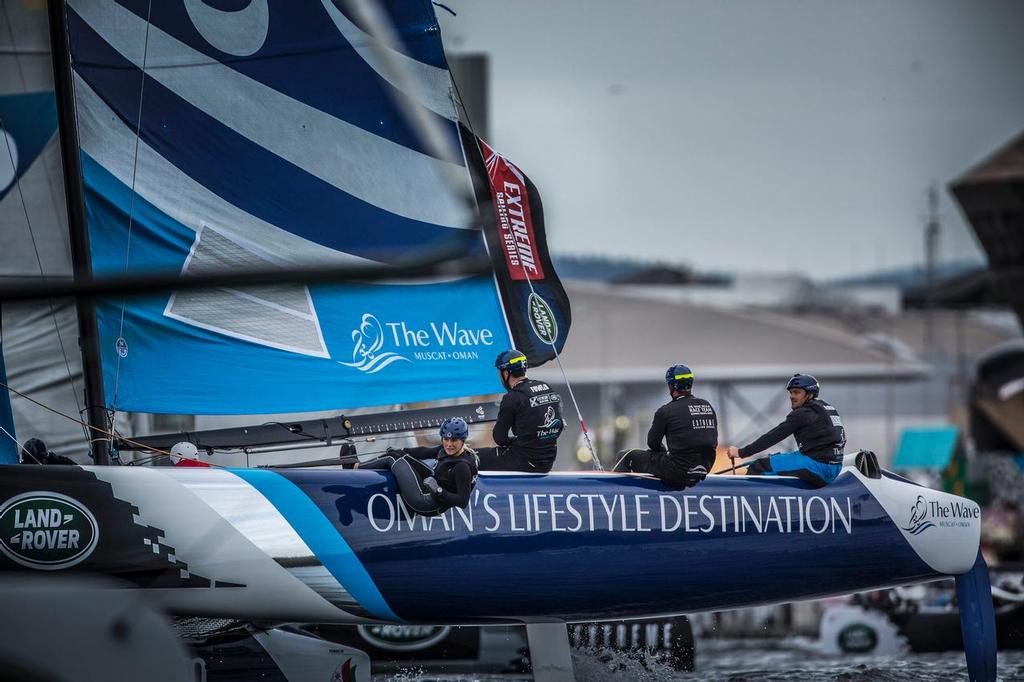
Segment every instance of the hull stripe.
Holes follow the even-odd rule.
[[[232,469],[231,471],[255,488],[274,505],[333,576],[360,604],[378,618],[394,621],[401,620],[392,610],[358,558],[345,540],[308,496],[292,482],[274,472],[248,469]]]

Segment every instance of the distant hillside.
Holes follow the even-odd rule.
[[[557,273],[562,279],[629,284],[729,284],[735,277],[733,273],[711,272],[703,273],[694,271],[688,265],[603,256],[591,256],[556,254],[553,259]],[[906,266],[828,280],[825,284],[833,287],[854,286],[894,286],[904,291],[924,288],[926,281],[924,269],[920,266]],[[938,282],[953,280],[983,268],[985,263],[971,260],[960,260],[937,265],[935,276]]]
[[[557,272],[560,278],[586,281],[643,284],[690,284],[694,283],[721,284],[731,281],[732,276],[720,273],[698,273],[685,265],[600,256],[588,256],[557,254],[552,257]]]
[[[922,266],[907,266],[830,280],[828,284],[834,286],[895,286],[903,290],[919,288],[926,286],[926,274]],[[937,265],[935,273],[936,280],[945,280],[959,277],[984,267],[984,263],[977,261],[960,260]]]

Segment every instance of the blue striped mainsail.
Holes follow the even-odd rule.
[[[330,0],[248,1],[67,0],[67,22],[93,269],[97,275],[160,271],[200,274],[235,268],[249,270],[344,264],[398,264],[428,249],[453,246],[463,253],[485,253],[477,216],[465,198],[473,196],[436,19],[430,1],[390,1],[383,6],[400,39],[399,47],[382,47],[343,3]],[[315,410],[471,395],[501,390],[491,364],[498,350],[513,344],[493,276],[433,282],[268,287],[175,292],[158,298],[101,301],[98,312],[107,405],[116,410],[182,413],[267,413]],[[450,149],[443,155],[425,144],[405,112],[412,107],[431,120]],[[400,89],[388,65],[398,62],[407,78]]]

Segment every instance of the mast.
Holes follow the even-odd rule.
[[[86,282],[92,279],[91,256],[86,227],[84,198],[72,86],[70,56],[66,28],[66,9],[64,0],[51,0],[48,4],[49,28],[60,141],[74,278],[76,282]],[[90,446],[96,464],[105,465],[110,463],[109,440],[102,436],[108,429],[98,341],[98,329],[94,299],[90,297],[77,297],[76,303],[79,331],[79,343],[82,356],[87,416],[91,429]]]

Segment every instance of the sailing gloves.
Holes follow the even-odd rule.
[[[431,492],[435,497],[439,497],[444,491],[434,477],[428,477],[423,480],[423,484],[425,488]]]

